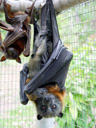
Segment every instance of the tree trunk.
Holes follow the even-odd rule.
[[[69,8],[84,2],[89,1],[87,0],[53,0],[54,5],[56,12],[60,13],[62,11]],[[19,10],[23,11],[27,8],[31,6],[32,2],[27,0],[17,0],[19,1],[15,0],[7,0],[7,2],[11,5],[12,9],[12,11],[19,11]],[[46,0],[37,0],[35,3],[35,7],[36,9],[40,8],[45,4]],[[3,2],[2,5],[0,7],[0,11],[3,11]]]

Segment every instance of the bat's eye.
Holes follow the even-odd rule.
[[[41,110],[46,110],[46,106],[44,105],[42,105],[41,108]]]
[[[56,105],[54,105],[56,104],[52,105],[52,109],[56,109]]]

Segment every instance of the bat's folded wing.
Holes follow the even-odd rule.
[[[41,28],[46,30],[42,30],[49,33],[46,34],[45,32],[45,36],[48,36],[48,41],[46,42],[47,46],[50,41],[52,44],[52,52],[50,58],[49,56],[46,58],[48,58],[47,62],[46,60],[43,60],[45,58],[43,57],[42,61],[43,62],[42,65],[43,65],[39,72],[35,75],[29,83],[25,85],[25,83],[23,82],[19,83],[22,84],[19,86],[23,87],[24,90],[23,93],[27,92],[26,93],[30,94],[36,90],[38,88],[46,86],[48,84],[53,83],[57,83],[60,89],[62,90],[66,87],[64,87],[65,82],[69,67],[71,61],[73,56],[73,54],[69,51],[66,48],[62,43],[60,39],[58,28],[57,24],[56,19],[55,13],[53,5],[52,0],[47,0],[46,4],[45,5],[42,9],[41,14]],[[43,56],[47,56],[48,54],[49,53],[45,53],[46,55]],[[25,74],[26,76],[27,79],[27,74]],[[22,72],[24,70],[23,68]],[[23,77],[19,78],[22,79],[22,78]],[[43,35],[44,37],[44,32]],[[51,34],[50,36],[48,35]]]
[[[5,30],[8,31],[14,31],[14,27],[13,27],[5,22],[0,20],[0,28]]]
[[[14,27],[17,26],[22,28],[24,24],[24,22],[26,19],[28,15],[26,14],[22,15],[18,15],[11,19],[11,23],[13,27],[14,25]]]
[[[65,48],[65,47],[58,43],[58,46],[54,50],[50,58],[43,68],[34,76],[30,82],[26,85],[24,90],[25,90],[26,93],[30,94],[35,90],[40,87],[43,87],[50,83],[56,83],[60,86],[59,87],[61,90],[64,89],[65,80],[66,78],[69,67],[69,65],[73,56],[74,55]]]
[[[25,46],[24,52],[22,53],[26,56],[29,56],[30,54],[30,47],[31,35],[31,28],[29,24],[27,27],[26,25],[27,29],[26,34],[27,40]]]
[[[29,72],[25,72],[27,68],[26,63],[23,68],[23,69],[20,73],[20,89],[21,87],[20,95],[21,103],[24,104],[28,102],[26,100],[27,98],[25,94],[25,92],[28,94],[30,94],[36,90],[38,88],[46,86],[48,84],[53,83],[57,83],[60,89],[63,90],[64,88],[65,81],[69,67],[69,65],[73,56],[73,54],[66,49],[61,43],[59,40],[58,45],[54,50],[50,58],[43,68],[35,75],[29,83],[25,85],[25,84],[27,77],[27,73]]]
[[[23,67],[23,69],[20,73],[20,100],[22,104],[26,105],[28,101],[28,100],[27,96],[26,96],[24,91],[26,79],[27,79],[27,75],[28,71],[27,65],[26,63]]]
[[[22,24],[25,20],[28,15],[26,14],[22,15],[18,15],[14,16],[14,14],[12,18],[12,13],[10,18],[11,9],[11,5],[7,4],[6,0],[4,0],[4,6],[5,18],[7,22],[8,23],[12,25],[14,24],[14,26],[20,24]]]
[[[20,38],[25,36],[26,35],[26,31],[24,31],[18,27],[16,28],[15,28],[13,32],[8,32],[8,33],[5,38],[3,43],[5,47],[6,48],[12,44],[17,40],[20,39]]]

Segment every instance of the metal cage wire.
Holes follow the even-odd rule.
[[[65,86],[66,88],[66,97],[64,102],[65,106],[63,112],[64,112],[64,116],[62,119],[56,118],[56,128],[95,128],[96,126],[96,93],[96,0],[91,0],[89,1],[81,4],[64,11],[60,14],[57,17],[59,30],[61,39],[64,44],[68,49],[72,51],[74,56],[72,62],[70,66],[70,69],[67,77]],[[26,58],[22,56],[22,64],[19,64],[14,61],[8,60],[4,62],[0,63],[0,128],[35,128],[36,126],[36,112],[34,104],[30,103],[29,101],[28,105],[24,106],[20,104],[19,93],[19,73],[22,68],[23,64],[27,62],[29,58]],[[5,35],[5,33],[2,29],[2,35]],[[0,17],[0,19],[4,16]]]

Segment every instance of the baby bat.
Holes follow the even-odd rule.
[[[30,55],[30,30],[31,28],[29,24],[30,22],[30,16],[24,12],[11,12],[11,6],[8,4],[7,4],[5,0],[4,1],[4,6],[5,16],[7,23],[11,24],[10,28],[8,25],[9,24],[5,24],[1,22],[0,23],[0,28],[4,29],[8,31],[9,31],[6,36],[4,40],[1,45],[2,52],[5,54],[2,56],[0,61],[3,61],[7,59],[14,59],[18,62],[21,63],[21,60],[19,56],[20,56],[23,51],[24,56],[26,56],[26,57]],[[8,30],[11,28],[13,30]]]

